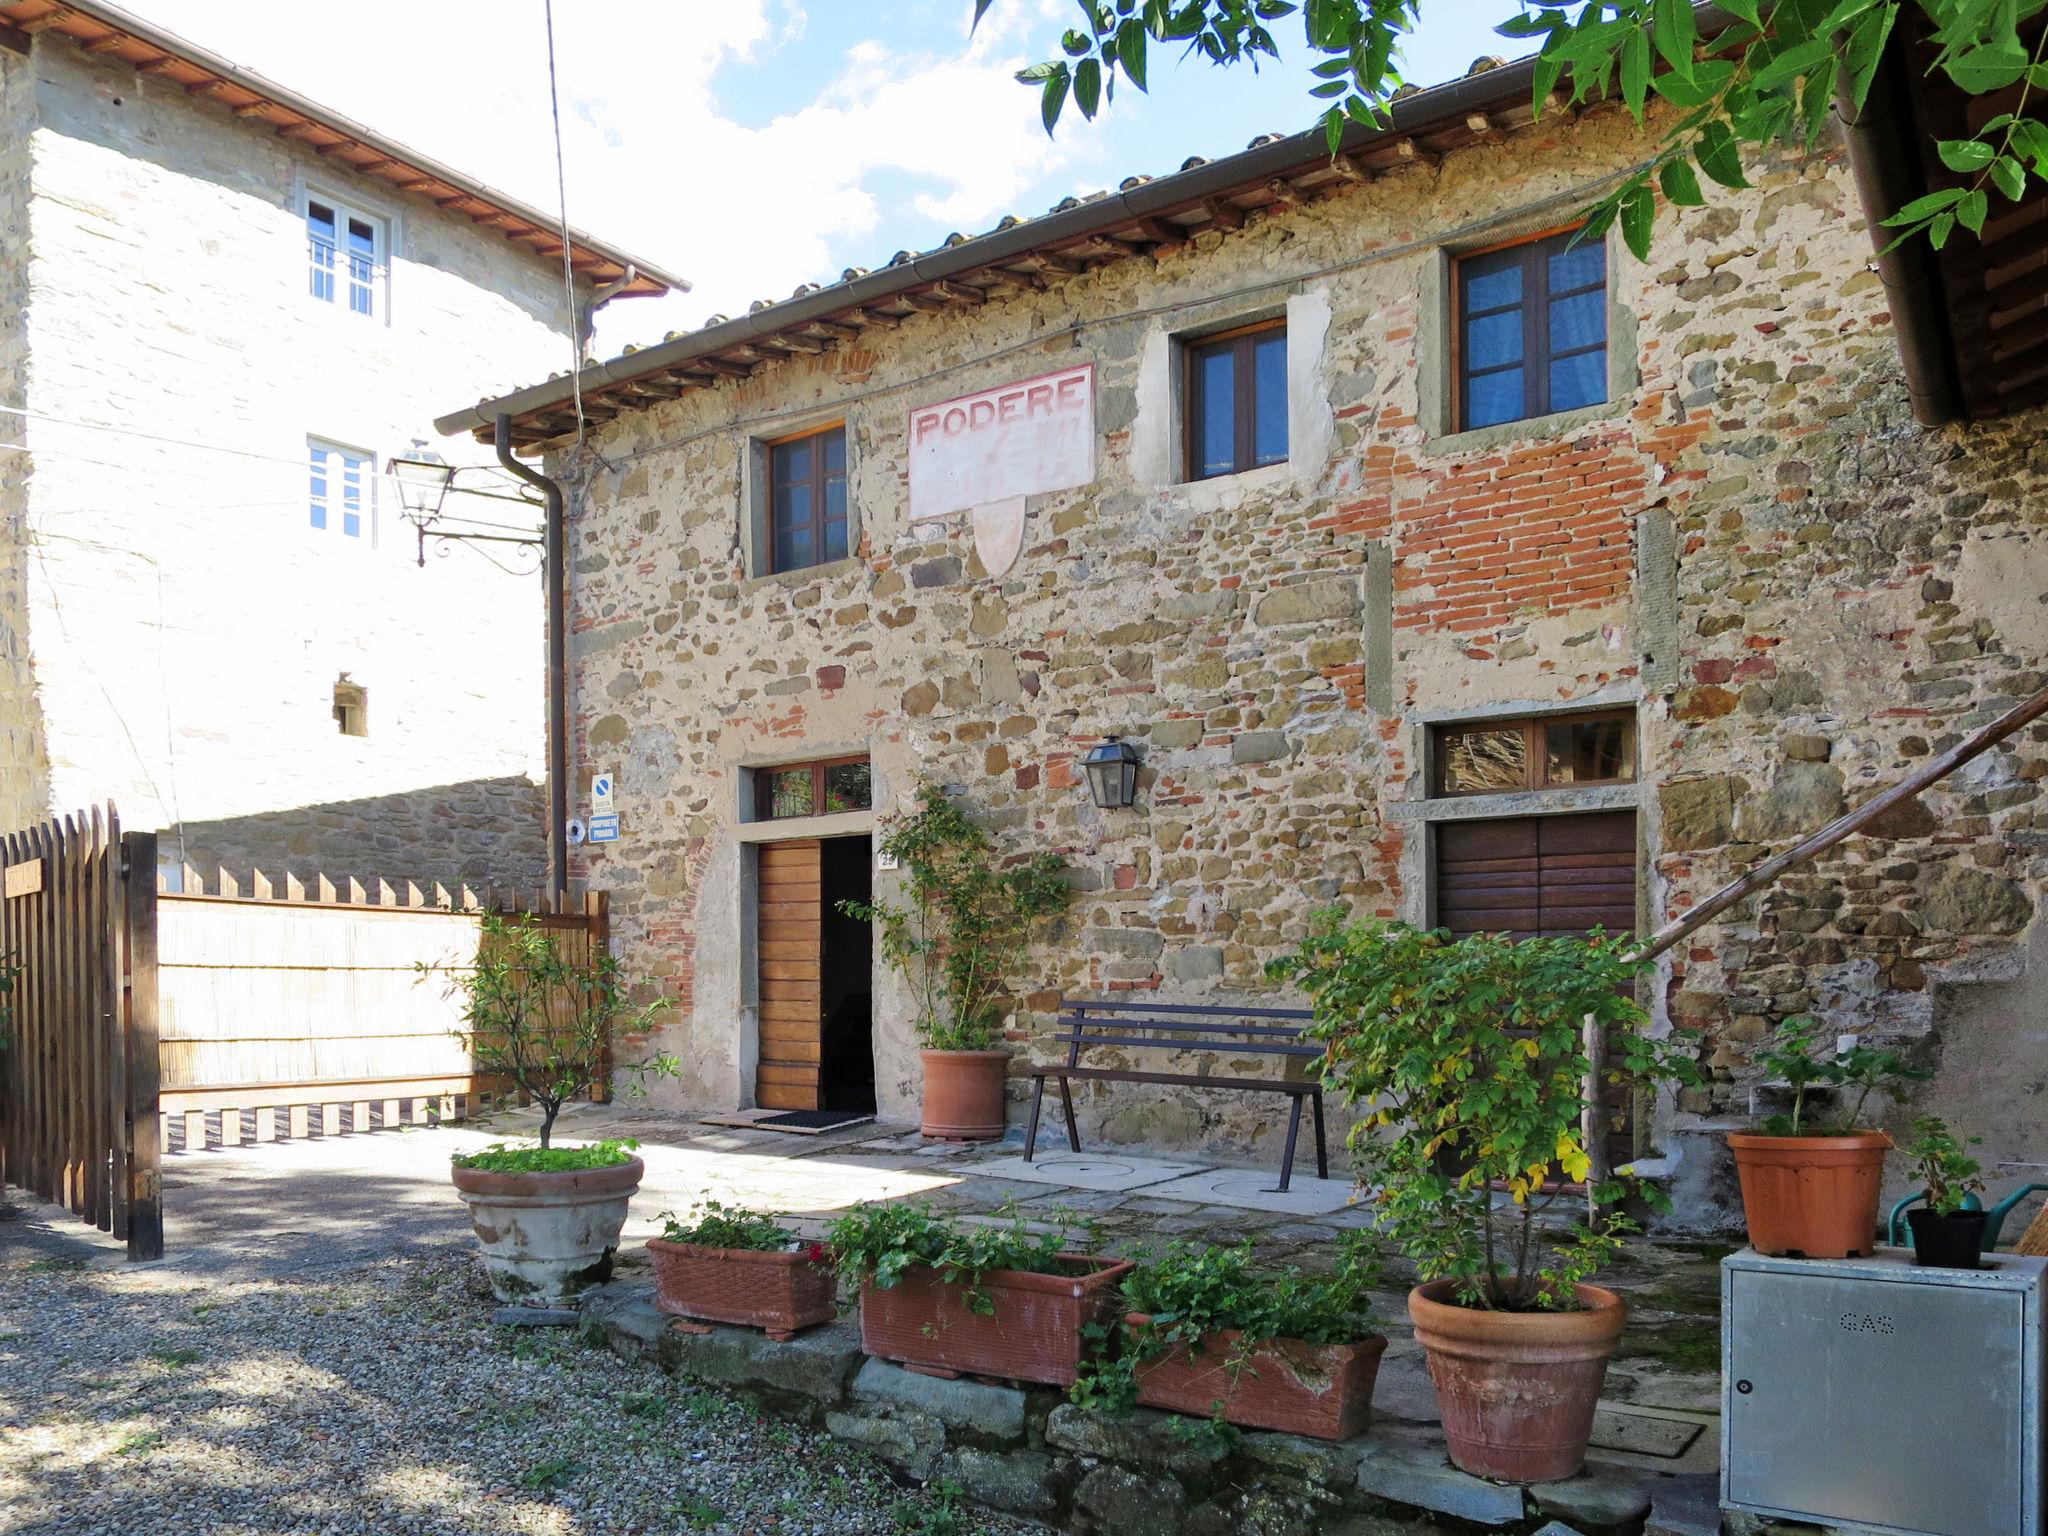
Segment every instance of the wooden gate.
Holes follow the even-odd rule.
[[[126,1241],[130,1259],[156,1258],[164,1251],[159,1158],[156,938],[156,836],[147,832],[122,834],[112,805],[0,837],[0,960],[14,980],[0,1024],[0,1178],[69,1208],[82,1219]]]

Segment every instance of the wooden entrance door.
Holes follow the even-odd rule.
[[[821,846],[815,838],[761,844],[758,877],[759,1051],[756,1102],[762,1108],[794,1110],[819,1109],[822,1030],[822,917]]]

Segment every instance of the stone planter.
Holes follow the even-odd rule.
[[[1000,1139],[1005,1130],[1004,1091],[1009,1055],[1003,1051],[949,1051],[923,1050],[921,1054],[923,1073],[921,1132],[926,1138],[964,1141]]]
[[[656,1306],[664,1313],[685,1318],[763,1328],[771,1338],[787,1339],[800,1330],[826,1322],[836,1316],[836,1271],[828,1260],[813,1259],[808,1249],[769,1251],[717,1248],[653,1239],[647,1245],[656,1273]]]
[[[645,1173],[642,1160],[635,1158],[606,1168],[551,1172],[505,1173],[453,1166],[455,1189],[468,1206],[472,1226],[482,1248],[493,1291],[503,1302],[542,1305],[561,1304],[608,1280],[630,1200]]]
[[[1115,1316],[1119,1285],[1132,1263],[1064,1254],[1059,1275],[997,1270],[983,1273],[977,1285],[994,1309],[985,1315],[969,1308],[967,1279],[948,1281],[927,1267],[912,1268],[887,1290],[865,1281],[861,1291],[861,1342],[865,1354],[938,1375],[979,1374],[1016,1381],[1071,1386],[1088,1346],[1081,1330],[1092,1324],[1107,1325]]]
[[[1220,1402],[1224,1420],[1240,1427],[1273,1430],[1332,1441],[1350,1439],[1368,1425],[1374,1383],[1387,1340],[1374,1334],[1353,1343],[1311,1345],[1295,1339],[1271,1340],[1246,1349],[1238,1329],[1203,1336],[1196,1345],[1181,1344],[1136,1366],[1139,1404],[1197,1417],[1211,1417]],[[1133,1313],[1125,1319],[1135,1330],[1149,1322],[1149,1316]]]
[[[1453,1464],[1477,1476],[1512,1483],[1559,1482],[1574,1475],[1583,1463],[1608,1363],[1627,1319],[1627,1307],[1614,1292],[1588,1285],[1578,1285],[1579,1311],[1510,1313],[1456,1305],[1452,1281],[1436,1281],[1414,1288],[1407,1301],[1416,1336],[1425,1349]]]
[[[1731,1132],[1727,1139],[1737,1165],[1750,1246],[1761,1254],[1827,1259],[1871,1254],[1875,1247],[1884,1158],[1893,1143],[1882,1131],[1864,1131],[1847,1135],[1787,1137]]]

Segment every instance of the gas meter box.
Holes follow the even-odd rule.
[[[1722,1504],[1728,1510],[1899,1536],[2043,1536],[2043,1317],[2048,1259],[1989,1254],[1981,1271],[1916,1266],[1907,1250],[1881,1249],[1871,1258],[1822,1261],[1773,1258],[1743,1251],[1722,1265],[1723,1390]]]

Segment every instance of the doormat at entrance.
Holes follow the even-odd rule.
[[[872,1113],[825,1110],[807,1110],[778,1113],[752,1121],[755,1127],[801,1133],[815,1133],[871,1122],[877,1117]]]

